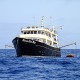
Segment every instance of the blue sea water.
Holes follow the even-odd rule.
[[[21,57],[16,57],[16,53],[14,49],[0,49],[0,80],[80,80],[80,49],[65,49],[61,50],[61,55],[62,53],[61,57],[58,58],[54,57],[28,57],[30,56],[26,57],[27,56]],[[73,58],[67,58],[66,55],[72,53],[77,57]]]

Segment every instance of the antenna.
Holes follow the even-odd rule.
[[[52,16],[50,16],[50,26],[52,26]]]
[[[35,16],[33,16],[34,23],[33,21],[35,27]]]
[[[44,16],[42,16],[41,23],[41,27],[44,27],[44,23],[43,22],[44,20]]]

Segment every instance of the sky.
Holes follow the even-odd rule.
[[[44,17],[44,23],[45,27],[52,28],[54,25],[57,31],[58,31],[59,45],[60,46],[61,46],[72,43],[76,42],[77,43],[76,47],[75,45],[72,45],[65,48],[78,49],[80,49],[80,0],[0,0],[0,49],[6,48],[5,47],[6,44],[12,45],[12,41],[15,37],[19,35],[20,33],[21,28],[24,27],[31,25],[31,26],[33,25],[37,26],[41,24],[41,19],[43,15]],[[59,26],[62,26],[62,30],[60,30]],[[50,17],[52,17],[52,20],[50,20]]]

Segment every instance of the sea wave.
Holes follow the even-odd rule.
[[[80,80],[80,57],[78,56],[79,57],[72,58],[68,58],[63,54],[67,54],[66,51],[70,52],[67,50],[63,50],[62,53],[62,57],[57,57],[59,58],[53,57],[28,57],[30,56],[26,57],[16,57],[16,53],[15,50],[0,50],[0,80],[19,80],[17,79],[22,80]],[[77,51],[71,51],[73,52],[77,52],[75,53],[73,54],[77,54],[76,53],[79,55],[80,51],[79,50]]]

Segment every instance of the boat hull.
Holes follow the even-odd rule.
[[[49,56],[60,57],[61,55],[60,48],[55,48],[48,45],[44,43],[37,41],[29,39],[27,39],[16,37],[15,40],[14,38],[12,42],[16,51],[16,53],[18,57],[21,56],[26,56],[24,55],[29,56]]]

